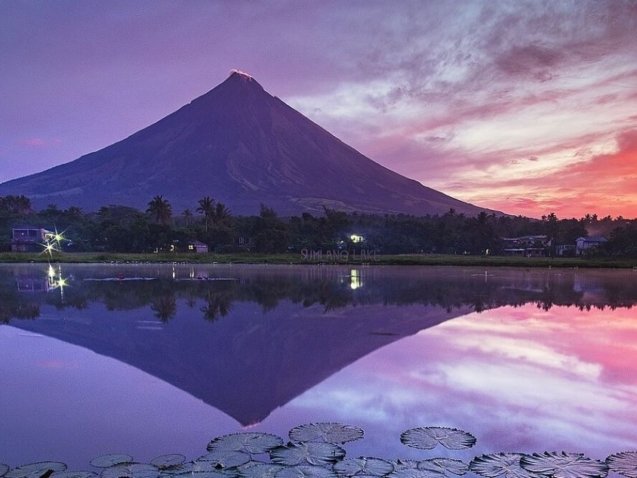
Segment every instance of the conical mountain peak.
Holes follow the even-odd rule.
[[[373,213],[443,214],[452,208],[458,212],[473,215],[484,209],[457,200],[389,170],[361,154],[265,90],[251,75],[239,70],[233,70],[224,82],[172,114],[117,143],[68,163],[34,175],[0,184],[0,196],[11,194],[29,196],[36,208],[54,203],[61,207],[77,206],[90,211],[112,203],[145,209],[150,197],[161,195],[168,199],[175,211],[193,208],[201,197],[210,196],[226,204],[235,215],[257,214],[263,203],[282,215],[297,214],[304,211],[321,214],[325,208]]]
[[[236,69],[232,69],[228,78],[226,82],[247,84],[247,85],[260,87],[258,88],[263,89],[263,88],[256,80],[252,75],[243,71]]]
[[[234,69],[230,70],[230,77],[233,77],[245,80],[246,81],[256,81],[253,76],[248,73],[238,69]]]

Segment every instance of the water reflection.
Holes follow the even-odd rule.
[[[507,305],[517,306],[532,303],[545,310],[555,306],[574,306],[581,309],[631,307],[637,302],[637,273],[630,271],[589,271],[585,270],[529,271],[499,269],[485,271],[454,268],[429,268],[416,270],[408,268],[370,268],[352,269],[317,267],[222,267],[210,268],[186,266],[110,266],[99,268],[92,266],[66,266],[64,275],[61,266],[22,266],[0,267],[0,293],[3,300],[0,309],[0,321],[7,323],[12,319],[35,318],[40,305],[47,304],[60,308],[85,308],[88,303],[104,303],[109,310],[127,310],[149,306],[157,318],[167,322],[176,315],[179,301],[184,300],[188,308],[201,301],[199,308],[203,318],[214,320],[228,314],[235,302],[255,302],[265,311],[274,310],[281,301],[287,300],[308,307],[319,303],[327,311],[350,306],[379,304],[392,305],[429,305],[443,308],[449,312],[455,309],[468,307],[477,312]]]
[[[637,323],[633,306],[637,301],[636,272],[629,271],[530,270],[439,268],[388,268],[221,266],[63,266],[53,272],[66,280],[66,287],[49,287],[49,269],[38,265],[0,266],[0,318],[12,327],[79,346],[141,370],[199,399],[239,424],[276,432],[313,419],[359,423],[368,433],[365,453],[395,455],[385,438],[422,424],[464,427],[475,432],[483,452],[558,449],[612,452],[637,444],[637,435],[628,425],[634,421],[637,384]],[[116,402],[133,417],[142,393],[138,377],[122,390],[133,402]],[[128,374],[115,366],[98,365],[105,383],[112,384],[111,373]],[[91,389],[85,382],[77,381],[78,396]],[[162,388],[162,401],[171,400],[175,392]],[[174,447],[149,452],[183,451]],[[49,359],[47,367],[56,367],[56,358]],[[105,394],[115,400],[117,388]],[[14,355],[16,362],[21,355],[18,344]],[[65,351],[68,360],[78,352]],[[573,447],[579,436],[586,442]]]

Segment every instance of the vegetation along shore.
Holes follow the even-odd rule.
[[[298,216],[282,217],[264,204],[257,216],[236,216],[222,203],[206,195],[189,209],[174,215],[170,202],[161,196],[152,197],[145,211],[114,205],[102,207],[96,212],[85,212],[75,207],[60,209],[53,205],[37,212],[33,209],[29,199],[23,196],[0,197],[0,262],[154,262],[227,263],[456,265],[543,267],[637,267],[637,220],[587,215],[579,219],[560,219],[553,213],[538,219],[524,217],[481,213],[470,217],[452,210],[442,215],[411,216],[406,215],[347,213],[326,208],[314,214],[306,212]]]

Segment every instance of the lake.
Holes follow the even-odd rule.
[[[185,265],[21,265],[0,265],[0,462],[12,466],[45,460],[63,461],[74,469],[88,469],[92,458],[109,453],[125,453],[144,463],[161,454],[180,453],[192,460],[204,453],[211,438],[239,431],[262,431],[286,437],[290,428],[309,422],[338,422],[362,427],[366,437],[346,445],[348,456],[419,459],[442,455],[468,461],[482,453],[559,451],[580,452],[598,461],[613,453],[637,448],[637,271],[431,267],[400,267]],[[471,449],[429,452],[402,445],[399,435],[407,429],[430,426],[456,428],[471,433],[477,441]]]

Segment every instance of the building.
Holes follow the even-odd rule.
[[[209,251],[208,245],[202,242],[198,241],[193,241],[188,243],[188,252],[201,253],[208,253]]]
[[[546,251],[551,245],[551,240],[545,235],[533,235],[531,236],[525,236],[509,238],[501,238],[504,244],[503,251],[504,255],[512,255],[528,257],[538,257],[546,255]]]
[[[608,240],[603,236],[590,236],[588,237],[580,237],[576,239],[576,255],[578,256],[585,255],[591,252],[597,248],[604,245]]]
[[[12,229],[11,248],[11,252],[41,252],[43,249],[43,245],[54,233],[46,229],[34,227],[25,226]]]

